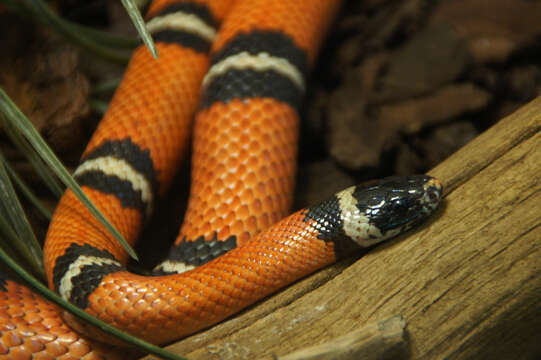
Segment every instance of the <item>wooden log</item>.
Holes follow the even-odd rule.
[[[377,247],[359,259],[354,258],[343,261],[300,281],[239,315],[212,328],[171,345],[168,349],[192,359],[271,359],[305,347],[320,344],[353,331],[365,324],[400,313],[407,322],[411,358],[494,359],[529,359],[541,354],[541,206],[541,98],[537,98],[488,130],[430,172],[444,182],[446,198],[436,217],[420,229]]]
[[[276,360],[356,360],[360,359],[367,360],[394,360],[407,359],[407,343],[405,337],[405,322],[401,316],[397,315],[385,320],[371,323],[336,339],[332,339],[328,342],[298,350],[286,355],[276,357]]]

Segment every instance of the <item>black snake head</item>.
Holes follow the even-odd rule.
[[[359,221],[365,222],[367,228],[368,242],[375,243],[397,235],[409,229],[423,220],[434,212],[440,202],[443,188],[440,182],[435,178],[425,175],[414,175],[410,176],[395,176],[372,182],[365,186],[356,186],[351,195],[356,201],[355,209],[359,211],[354,217]]]
[[[442,185],[437,179],[424,175],[391,177],[351,187],[339,192],[329,199],[307,209],[304,221],[313,220],[319,238],[334,243],[337,249],[347,249],[339,252],[347,253],[351,246],[350,240],[362,247],[367,247],[393,237],[404,232],[425,219],[435,211],[441,199],[442,193]]]

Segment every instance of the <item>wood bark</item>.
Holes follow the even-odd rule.
[[[541,355],[541,227],[541,97],[503,119],[430,172],[444,183],[446,197],[436,216],[419,229],[375,248],[360,258],[349,258],[307,278],[268,298],[239,315],[212,328],[171,345],[169,349],[190,359],[271,359],[306,347],[324,343],[360,328],[364,325],[400,313],[407,323],[408,355],[410,359],[533,359]]]
[[[276,357],[276,360],[355,360],[359,359],[368,360],[398,360],[407,359],[407,343],[405,337],[405,322],[402,317],[398,315],[384,320],[371,323],[364,326],[343,336],[331,340],[325,343],[308,347],[283,356]]]

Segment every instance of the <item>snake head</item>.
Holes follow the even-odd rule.
[[[442,184],[436,179],[426,175],[414,175],[412,176],[390,177],[376,181],[348,188],[336,194],[340,211],[339,220],[343,233],[362,247],[367,247],[395,236],[409,229],[422,221],[435,211],[441,199],[442,191]]]

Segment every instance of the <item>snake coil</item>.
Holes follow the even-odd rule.
[[[164,195],[186,150],[193,119],[192,185],[187,213],[175,245],[151,278],[126,271],[127,254],[68,190],[62,197],[50,225],[44,249],[48,285],[66,299],[112,325],[157,344],[167,343],[215,324],[294,281],[333,262],[357,248],[370,246],[411,228],[435,210],[441,196],[441,184],[435,179],[424,175],[388,178],[368,186],[353,186],[325,201],[286,217],[291,203],[297,154],[298,112],[306,86],[306,77],[315,60],[322,41],[341,4],[336,0],[245,0],[236,2],[223,0],[154,0],[147,13],[147,26],[156,43],[160,59],[154,59],[144,47],[137,48],[105,116],[90,141],[74,174],[84,191],[128,241],[133,245],[157,198]],[[1,323],[0,353],[10,358],[124,358],[126,354],[74,332],[63,322],[58,309],[12,281],[3,281],[0,293]],[[75,321],[69,321],[77,330],[84,327]],[[100,336],[86,329],[93,338]]]

